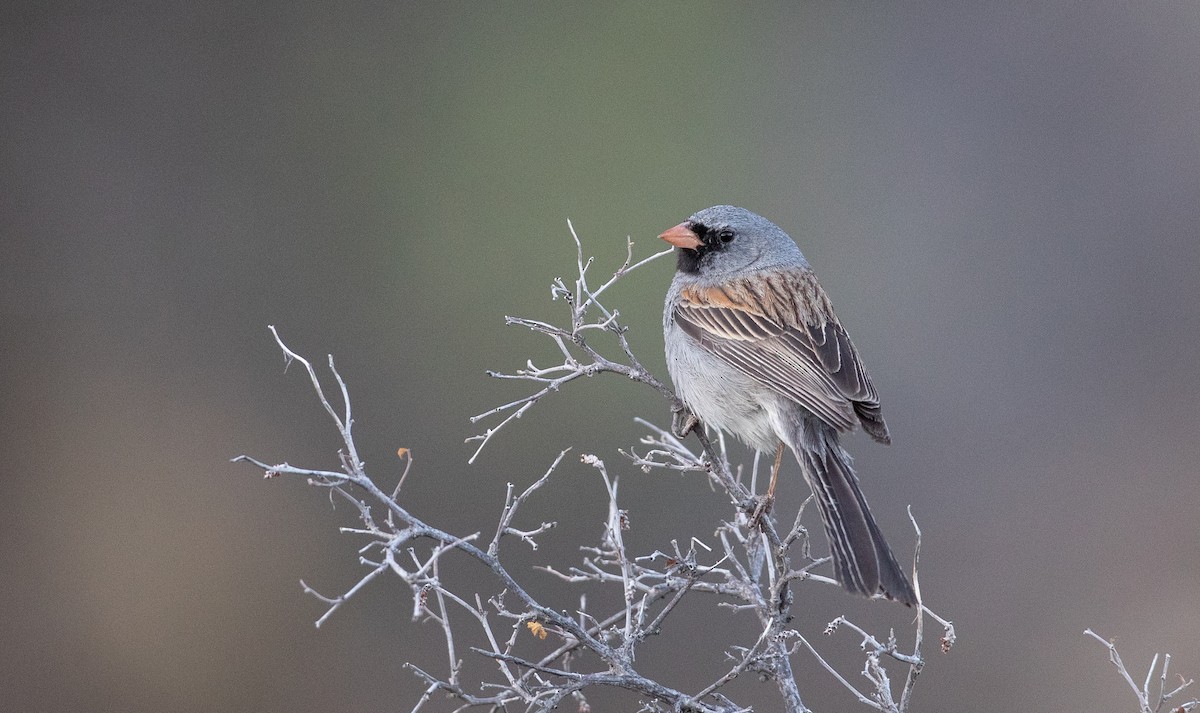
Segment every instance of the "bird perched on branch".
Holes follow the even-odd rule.
[[[659,236],[677,249],[677,271],[666,297],[664,327],[667,364],[677,393],[689,410],[705,424],[732,434],[758,451],[776,455],[766,502],[771,503],[784,446],[793,452],[816,499],[830,543],[836,577],[846,590],[870,597],[881,596],[911,606],[917,603],[917,595],[871,514],[839,435],[861,426],[874,440],[887,444],[891,440],[881,413],[877,393],[848,335],[839,322],[826,295],[796,243],[774,223],[741,207],[716,206],[700,211]],[[681,437],[696,425],[693,417],[675,427]]]

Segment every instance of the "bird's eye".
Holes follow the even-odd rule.
[[[734,230],[726,228],[719,231],[718,236],[722,243],[729,243],[734,239],[735,235]]]

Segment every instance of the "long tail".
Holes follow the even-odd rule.
[[[873,517],[850,464],[850,458],[838,441],[837,433],[826,427],[815,428],[810,430],[792,446],[806,478],[816,497],[830,545],[837,579],[847,591],[871,597],[879,594],[909,606],[917,604],[915,591],[891,550]]]

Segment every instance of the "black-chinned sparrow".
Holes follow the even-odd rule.
[[[665,346],[669,371],[680,399],[706,425],[726,431],[760,452],[772,453],[784,443],[793,451],[817,501],[830,544],[836,577],[846,590],[871,597],[882,595],[910,606],[917,603],[916,594],[871,514],[839,435],[860,426],[875,440],[887,444],[891,440],[881,413],[877,393],[852,343],[796,243],[779,226],[743,208],[716,206],[701,211],[659,236],[677,248],[678,269],[667,294],[664,317]]]

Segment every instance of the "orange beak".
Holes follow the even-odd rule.
[[[703,242],[696,233],[689,228],[686,223],[681,223],[660,234],[659,237],[675,247],[694,250],[703,245]]]

